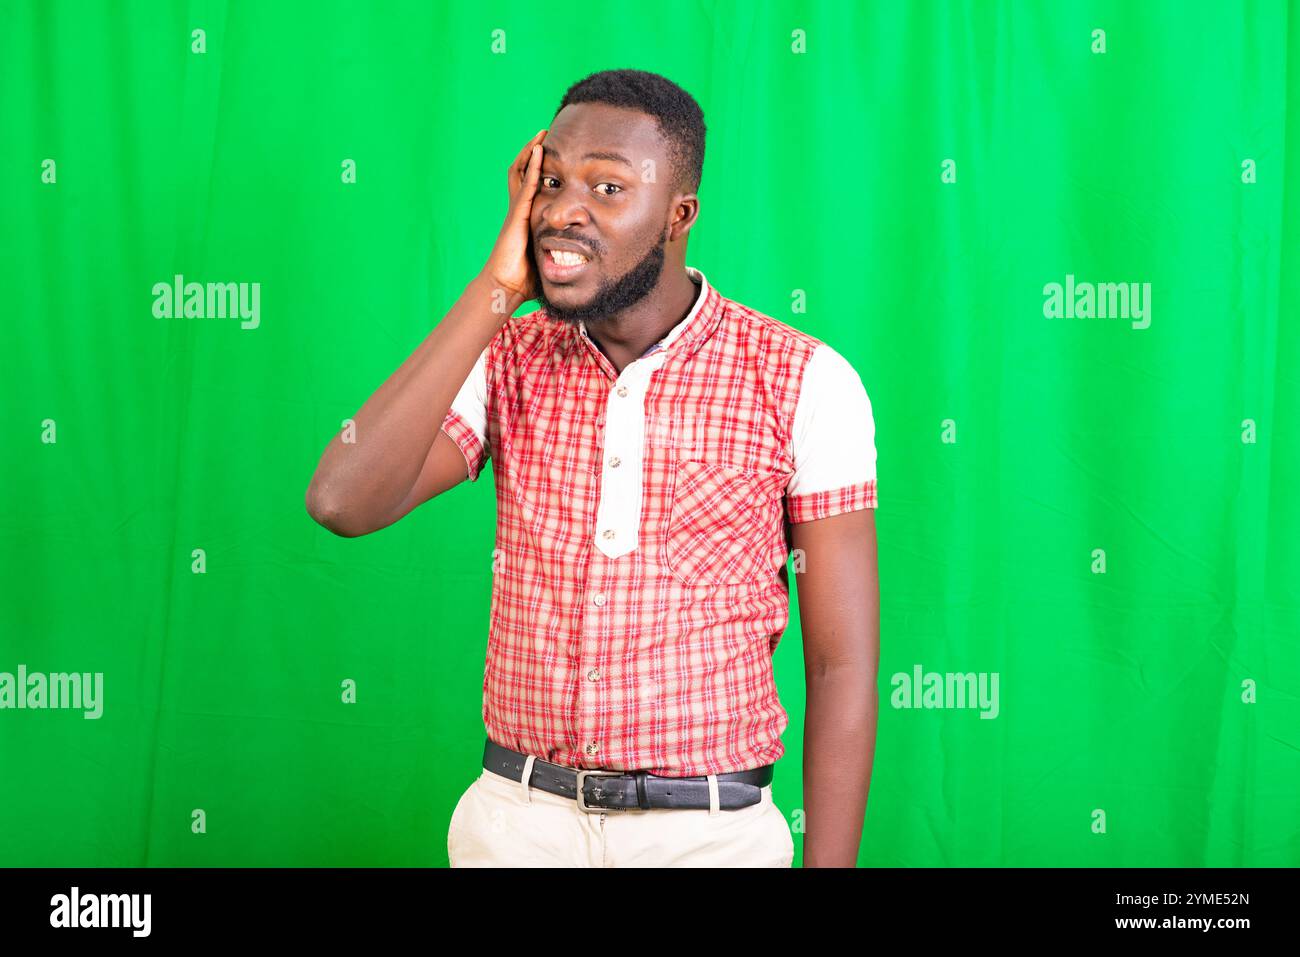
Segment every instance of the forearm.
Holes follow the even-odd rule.
[[[856,867],[865,815],[875,744],[878,709],[875,664],[864,660],[808,672],[803,769],[805,822],[804,867]]]
[[[483,349],[521,302],[520,298],[495,289],[483,273],[470,282],[449,312],[412,353],[353,416],[355,440],[344,443],[342,431],[333,437],[322,455],[307,492],[307,509],[318,522],[342,534],[362,534],[383,526],[413,486],[459,388],[467,378]]]

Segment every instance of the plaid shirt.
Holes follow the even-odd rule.
[[[689,315],[620,374],[581,324],[562,323],[536,311],[508,320],[482,353],[447,414],[442,429],[461,447],[472,482],[491,455],[497,503],[497,549],[481,714],[489,737],[495,742],[561,765],[686,776],[737,771],[773,763],[785,752],[780,737],[788,722],[774,683],[772,656],[788,622],[790,525],[876,505],[874,426],[868,395],[852,366],[825,343],[720,295],[699,270],[687,270],[701,290]]]

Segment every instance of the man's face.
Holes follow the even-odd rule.
[[[585,321],[589,324],[612,316],[644,298],[657,284],[664,262],[669,206],[673,196],[671,159],[653,118],[641,112],[595,103],[567,105],[554,119],[543,141],[543,162],[531,216],[533,251],[540,278],[539,305],[553,317],[568,322]],[[584,260],[573,265],[555,261],[553,251],[578,253]]]

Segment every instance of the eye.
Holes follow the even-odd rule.
[[[597,191],[602,187],[607,186],[616,191],[622,191],[622,187],[612,183],[601,183],[596,186]],[[609,197],[615,194],[613,192],[606,192],[601,194]]]
[[[546,176],[542,176],[540,181],[542,186],[545,187],[548,180],[554,180],[556,177]]]

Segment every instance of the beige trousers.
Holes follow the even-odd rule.
[[[771,785],[763,786],[761,802],[737,810],[664,808],[583,812],[574,801],[482,769],[479,777],[463,792],[453,812],[448,833],[448,851],[451,867],[792,867],[794,852],[793,839],[783,812],[773,803]]]

